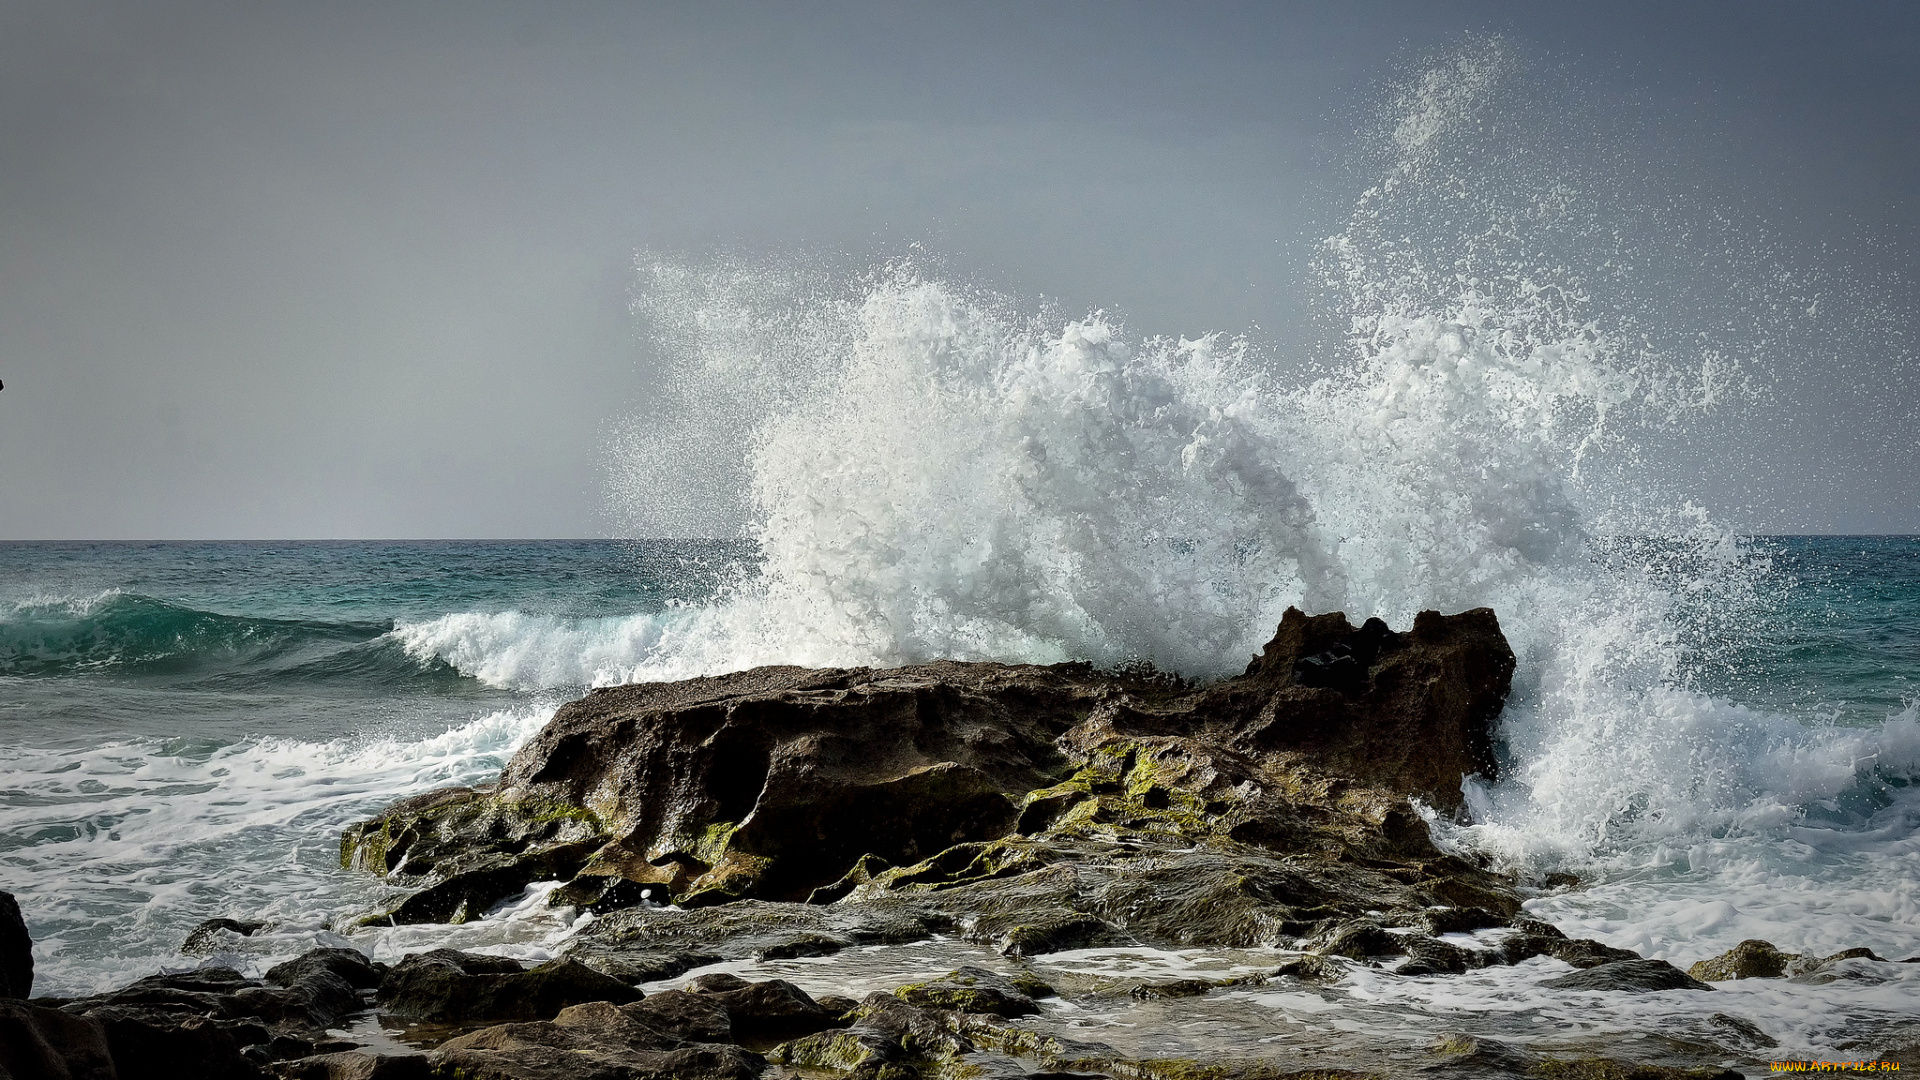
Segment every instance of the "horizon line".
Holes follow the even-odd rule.
[[[751,537],[737,536],[574,537],[242,537],[100,538],[40,538],[0,539],[0,545],[47,544],[306,544],[383,543],[662,543],[668,542],[751,543]],[[1920,532],[1839,532],[1788,531],[1784,532],[1737,532],[1732,535],[1746,539],[1804,538],[1920,539]],[[1655,532],[1622,536],[1659,536]]]

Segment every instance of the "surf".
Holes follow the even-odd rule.
[[[0,613],[0,677],[110,678],[234,690],[328,680],[395,684],[458,676],[443,662],[412,657],[390,636],[391,622],[254,616],[208,610],[118,588],[82,597],[31,597]]]
[[[1710,337],[1635,289],[1639,267],[1685,260],[1607,222],[1623,195],[1539,152],[1552,141],[1529,123],[1524,61],[1495,40],[1438,60],[1394,92],[1365,145],[1375,177],[1321,253],[1333,343],[1307,359],[1276,357],[1245,338],[1143,334],[1105,311],[1075,317],[939,277],[911,258],[837,280],[810,264],[643,258],[637,306],[672,367],[670,399],[619,439],[612,484],[638,528],[683,512],[702,490],[759,548],[760,573],[631,647],[597,678],[669,679],[765,664],[882,665],[938,658],[1113,664],[1136,659],[1205,679],[1234,671],[1289,604],[1404,624],[1420,609],[1496,608],[1522,664],[1503,722],[1503,776],[1463,778],[1475,813],[1435,829],[1538,880],[1556,868],[1594,875],[1701,836],[1773,835],[1856,788],[1914,772],[1903,720],[1885,713],[1862,730],[1715,694],[1711,674],[1746,657],[1790,590],[1768,551],[1686,497],[1650,459],[1686,431],[1712,432],[1716,414],[1751,394],[1765,325],[1736,340]],[[1518,131],[1514,145],[1486,146],[1487,131]]]

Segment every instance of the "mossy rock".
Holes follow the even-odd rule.
[[[1769,942],[1759,939],[1749,939],[1741,942],[1732,949],[1718,956],[1695,963],[1687,971],[1691,977],[1705,981],[1720,981],[1753,978],[1777,978],[1786,974],[1790,965],[1801,958],[1796,955],[1783,953]]]
[[[936,980],[897,987],[893,992],[900,999],[916,1006],[1013,1018],[1034,1014],[1042,1011],[1032,998],[1014,986],[1012,982],[984,968],[967,965]]]

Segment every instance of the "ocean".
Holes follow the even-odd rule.
[[[386,958],[443,943],[537,957],[552,955],[580,920],[544,906],[534,894],[472,925],[347,930],[346,920],[382,898],[382,885],[338,867],[338,831],[407,793],[488,779],[557,706],[591,684],[644,676],[670,652],[674,624],[697,623],[752,592],[764,565],[749,544],[701,541],[178,543],[9,543],[0,546],[0,885],[20,898],[34,939],[39,993],[78,994],[207,960],[180,954],[186,933],[204,918],[270,919],[256,953],[216,959],[257,969],[319,943],[350,943]],[[1657,713],[1623,736],[1685,752],[1677,787],[1671,773],[1614,775],[1608,761],[1591,762],[1580,782],[1620,791],[1611,815],[1574,822],[1574,838],[1552,793],[1531,791],[1565,766],[1510,731],[1506,743],[1510,779],[1483,792],[1483,823],[1442,828],[1457,844],[1485,843],[1536,875],[1571,868],[1585,883],[1574,891],[1542,892],[1528,908],[1571,933],[1686,964],[1761,936],[1790,951],[1826,954],[1864,945],[1893,960],[1920,953],[1920,789],[1912,785],[1916,739],[1915,672],[1920,672],[1920,537],[1775,537],[1739,541],[1751,558],[1764,559],[1768,618],[1743,623],[1737,640],[1713,643],[1717,661],[1692,686],[1657,688]],[[1856,1039],[1866,1018],[1910,1018],[1911,986],[1768,987],[1772,1000],[1756,1023],[1810,1051]],[[1381,1013],[1555,1014],[1552,1002],[1518,1000],[1496,971],[1457,979],[1381,980],[1367,1004]],[[1101,970],[1186,970],[1180,957],[1118,954],[1074,961]],[[1512,712],[1537,713],[1553,694],[1523,672]],[[1567,1008],[1564,1023],[1650,1023],[1629,1005],[1607,1018]],[[1645,768],[1643,747],[1621,747],[1619,769]]]
[[[1493,607],[1519,661],[1498,734],[1499,776],[1462,778],[1469,814],[1430,820],[1438,844],[1489,856],[1529,888],[1528,911],[1568,932],[1687,966],[1751,937],[1819,956],[1861,946],[1894,961],[1920,952],[1920,538],[1742,535],[1681,489],[1659,463],[1709,432],[1765,355],[1707,337],[1688,312],[1725,312],[1635,276],[1693,233],[1618,225],[1605,199],[1585,203],[1562,161],[1526,157],[1555,138],[1487,146],[1527,127],[1527,101],[1500,98],[1511,58],[1472,49],[1409,80],[1374,131],[1376,179],[1320,251],[1339,347],[1291,367],[1244,339],[1143,335],[1106,311],[1073,317],[946,278],[912,260],[829,281],[814,266],[642,257],[637,311],[671,362],[657,405],[612,439],[609,495],[634,535],[696,535],[703,520],[741,540],[0,544],[0,887],[17,894],[35,940],[39,993],[75,994],[209,961],[253,971],[319,944],[351,944],[382,960],[440,945],[545,959],[592,917],[546,904],[543,885],[462,926],[353,927],[388,887],[338,867],[339,830],[407,794],[490,778],[559,705],[592,686],[724,672],[763,664],[888,665],[938,658],[1152,664],[1201,680],[1239,672],[1291,606],[1408,626],[1418,611]],[[1365,969],[1328,988],[1246,988],[1184,1003],[1057,1004],[1062,1020],[1139,1053],[1254,1051],[1271,1039],[1359,1037],[1420,1048],[1445,1029],[1579,1053],[1603,1034],[1747,1064],[1774,1055],[1847,1060],[1920,1041],[1920,966],[1848,961],[1826,982],[1757,979],[1652,995],[1547,992],[1542,958],[1456,977],[1401,978]],[[953,941],[760,965],[821,993],[890,985],[995,956]],[[1277,956],[1115,948],[1036,960],[1096,973],[1260,970]],[[180,955],[189,928],[217,916],[270,921],[238,954]],[[1700,287],[1739,288],[1732,271],[1692,275]],[[1764,297],[1741,312],[1817,309]]]

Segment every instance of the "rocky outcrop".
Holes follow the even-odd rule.
[[[765,1059],[736,1045],[694,1042],[648,1023],[646,1016],[606,1001],[567,1008],[551,1021],[509,1024],[484,1029],[443,1042],[431,1057],[436,1074],[474,1080],[755,1080],[764,1070]]]
[[[1711,985],[1696,979],[1663,960],[1637,958],[1601,964],[1544,982],[1542,986],[1555,989],[1640,993],[1670,990],[1688,990],[1709,991],[1715,989]]]
[[[359,991],[378,982],[379,969],[351,949],[319,949],[270,970],[266,981],[249,979],[223,966],[152,976],[110,992],[77,999],[42,998],[30,1003],[0,1000],[0,1076],[18,1078],[98,1078],[102,1080],[260,1080],[264,1063],[310,1056],[331,1043],[326,1030],[369,1006]]]
[[[1039,1007],[1029,994],[1009,980],[983,968],[970,966],[958,969],[939,979],[895,988],[894,995],[911,1004],[970,1013],[985,1013],[1011,1019],[1039,1012]]]
[[[804,1036],[836,1026],[839,1019],[793,984],[778,980],[751,982],[728,975],[711,975],[694,980],[685,991],[669,991],[626,1004],[605,1001],[568,1007],[548,1021],[499,1025],[460,1036],[441,1044],[429,1058],[437,1075],[468,1077],[478,1080],[639,1080],[750,1080],[764,1072],[766,1060],[742,1044],[770,1045],[780,1039]]]
[[[1117,921],[1083,903],[1040,903],[1035,918],[999,927],[1013,950],[1042,950],[1137,936],[1167,941],[1270,940],[1286,926],[1338,916],[1367,893],[1412,910],[1437,905],[1514,913],[1512,890],[1481,868],[1435,851],[1412,798],[1449,813],[1460,806],[1463,775],[1493,775],[1492,732],[1515,662],[1489,609],[1450,615],[1422,612],[1407,633],[1289,610],[1270,643],[1241,676],[1198,689],[1150,672],[1102,673],[1080,663],[1048,667],[942,662],[888,670],[764,668],[728,676],[598,690],[567,706],[512,759],[496,787],[451,789],[406,801],[345,834],[341,860],[417,890],[378,920],[463,921],[534,880],[571,879],[553,899],[600,912],[668,900],[686,909],[751,898],[792,903],[869,903],[882,893],[943,896],[920,906],[951,913],[961,901],[986,903],[1021,879],[1068,864],[1098,879],[1125,852],[1161,884],[1205,899],[1210,880],[1229,914],[1204,933],[1170,929],[1150,914]],[[1278,892],[1231,896],[1243,862]],[[1218,871],[1173,870],[1164,861],[1198,846]],[[1271,855],[1293,859],[1288,868],[1258,868]]]
[[[1692,977],[1704,981],[1720,981],[1751,978],[1777,978],[1785,975],[1789,966],[1801,958],[1795,955],[1782,953],[1769,942],[1758,939],[1749,939],[1741,942],[1732,949],[1719,956],[1693,964],[1687,973]]]
[[[730,974],[716,973],[694,979],[687,987],[688,993],[700,996],[725,1010],[733,1037],[742,1042],[772,1042],[837,1026],[837,1017],[794,984],[783,980],[752,982]]]
[[[116,1075],[105,1029],[99,1021],[11,999],[0,999],[0,1075],[15,1080],[58,1078],[65,1080],[115,1080]]]
[[[1291,608],[1272,639],[1243,676],[1200,692],[1192,709],[1197,715],[1227,717],[1231,745],[1273,767],[1283,761],[1403,795],[1417,795],[1449,811],[1461,806],[1461,777],[1475,773],[1494,780],[1493,726],[1509,690],[1516,662],[1491,609],[1480,608],[1449,617],[1432,610],[1418,613],[1408,634],[1393,633],[1380,619],[1369,619],[1356,631],[1340,613],[1308,617]]]

